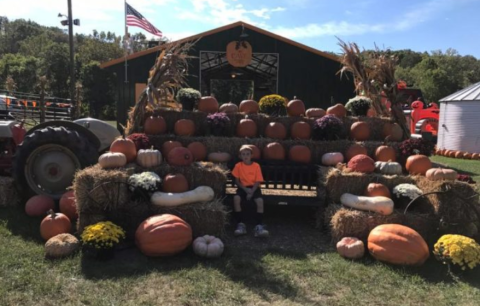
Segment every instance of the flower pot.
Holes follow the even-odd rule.
[[[224,136],[225,129],[224,127],[220,127],[216,126],[217,127],[209,127],[208,130],[208,134],[211,136],[215,136],[219,137]]]
[[[195,107],[196,101],[188,100],[189,101],[185,100],[187,101],[181,101],[182,106],[182,110],[191,111],[193,111],[194,107]]]
[[[83,246],[82,250],[85,255],[100,261],[105,261],[113,259],[115,255],[115,247],[104,249],[103,248],[99,249],[93,247]]]

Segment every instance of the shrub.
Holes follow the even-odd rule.
[[[427,156],[431,156],[434,149],[435,144],[433,142],[426,140],[422,138],[415,139],[407,139],[402,142],[399,146],[400,156],[406,160],[410,156],[415,154],[419,154]]]
[[[316,120],[313,126],[313,138],[316,140],[337,140],[345,137],[345,134],[343,122],[337,117],[333,115],[327,115],[323,117]]]
[[[201,97],[201,93],[199,91],[192,88],[181,88],[177,93],[176,98],[177,102],[181,103],[182,105],[182,109],[185,110],[193,110],[193,109]]]
[[[357,96],[349,100],[345,106],[348,111],[352,113],[352,115],[357,116],[366,116],[368,111],[371,106],[372,101],[368,97],[362,96]]]
[[[271,116],[286,116],[286,106],[287,104],[285,98],[279,95],[273,94],[272,95],[268,95],[261,98],[259,102],[259,111],[262,113],[267,114]]]

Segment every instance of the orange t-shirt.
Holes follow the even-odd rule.
[[[258,182],[263,182],[263,177],[260,166],[257,162],[252,162],[252,164],[248,165],[243,162],[238,162],[233,169],[232,174],[234,177],[239,179],[242,185],[247,186],[251,186]]]

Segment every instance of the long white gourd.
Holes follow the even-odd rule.
[[[151,204],[164,207],[170,207],[182,205],[197,202],[205,202],[213,200],[214,196],[214,192],[212,188],[208,186],[200,186],[192,190],[181,193],[167,193],[158,191],[154,193],[151,197]]]
[[[344,205],[355,209],[367,211],[371,211],[379,213],[383,215],[389,215],[393,213],[394,205],[393,201],[390,198],[381,196],[371,197],[363,196],[359,196],[347,193],[343,193],[339,201]]]

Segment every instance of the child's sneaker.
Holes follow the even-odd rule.
[[[238,223],[237,226],[236,230],[234,231],[234,235],[237,236],[239,236],[247,234],[246,227],[244,223]]]
[[[263,225],[256,225],[254,229],[254,236],[257,237],[267,237],[269,236],[269,232],[266,229],[265,230]]]

